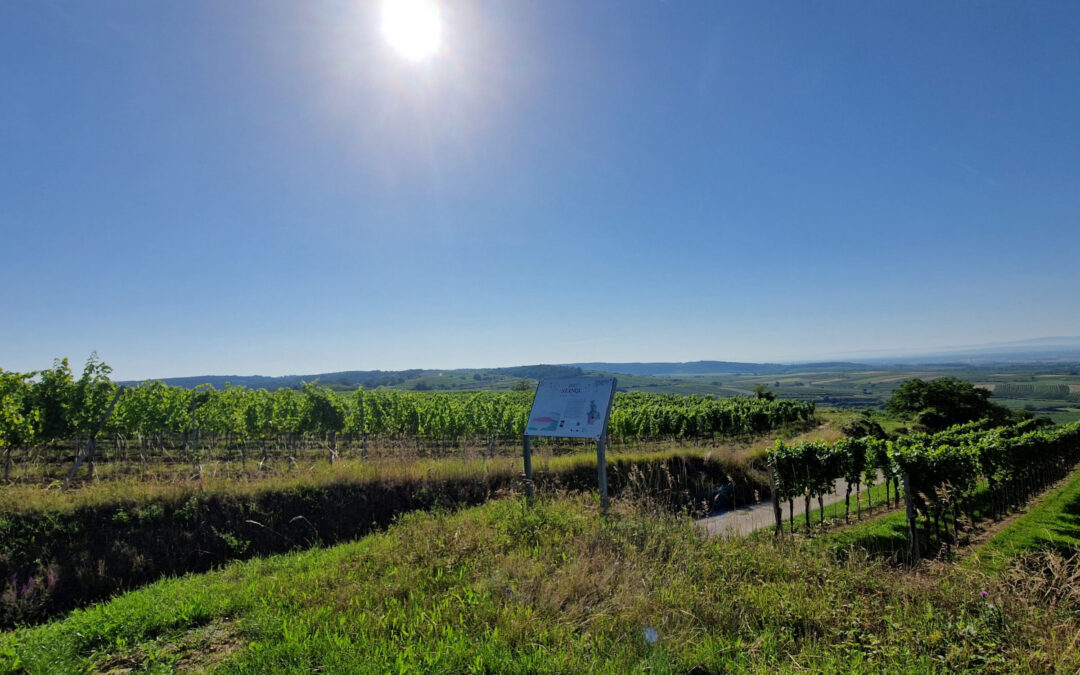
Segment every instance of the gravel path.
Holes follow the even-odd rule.
[[[695,523],[708,536],[745,536],[761,528],[776,527],[771,501],[764,501],[751,506],[699,519]],[[847,483],[842,479],[837,481],[835,491],[823,497],[824,506],[827,506],[844,500]],[[799,517],[804,515],[804,498],[795,499],[794,512],[796,519],[796,528],[802,524]],[[789,513],[786,501],[781,503],[783,517],[786,528]],[[811,501],[811,512],[818,508],[818,500],[814,497]],[[852,506],[853,512],[855,508],[853,502]]]

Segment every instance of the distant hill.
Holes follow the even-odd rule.
[[[885,354],[878,355],[868,354],[858,356],[862,360],[875,365],[886,364],[904,365],[921,364],[933,365],[941,367],[950,365],[977,366],[1080,363],[1080,337],[1063,336],[1042,338],[931,350],[910,354],[889,355]]]
[[[259,389],[299,388],[303,382],[316,382],[340,391],[382,387],[416,390],[459,390],[508,389],[522,384],[521,380],[573,376],[589,373],[601,373],[654,379],[620,382],[620,389],[641,389],[745,396],[750,389],[734,385],[738,378],[770,378],[778,387],[783,375],[836,373],[842,375],[871,370],[912,371],[971,371],[1008,370],[1047,367],[1070,372],[1080,366],[1080,337],[1051,337],[1019,341],[940,349],[907,354],[869,353],[851,355],[860,362],[848,360],[786,364],[717,361],[673,362],[588,362],[557,365],[542,364],[494,368],[436,370],[428,369],[349,371],[275,377],[256,375],[208,375],[188,377],[161,378],[166,384],[190,388],[205,384],[221,389],[227,384]],[[805,390],[795,389],[790,394],[797,397]]]
[[[608,363],[604,362],[578,363],[568,364],[586,370],[621,374],[647,376],[662,376],[700,374],[722,374],[771,375],[792,373],[825,372],[839,372],[865,370],[869,367],[864,364],[845,362],[830,362],[798,364],[751,363],[716,361],[686,362]]]
[[[353,390],[361,386],[367,389],[387,387],[424,390],[437,389],[461,389],[508,388],[522,378],[535,379],[555,377],[569,377],[583,374],[581,368],[573,366],[539,364],[539,365],[481,369],[432,370],[416,369],[397,371],[344,371],[303,375],[272,376],[250,375],[212,375],[166,378],[160,378],[166,385],[192,388],[206,384],[222,390],[227,385],[274,391],[283,388],[299,388],[302,384],[315,382],[339,390]],[[140,382],[128,381],[120,384],[136,385]]]
[[[599,362],[552,365],[543,364],[511,367],[448,370],[414,369],[398,371],[345,371],[300,375],[272,376],[250,375],[212,375],[160,378],[167,385],[191,388],[206,384],[221,390],[227,385],[259,389],[299,388],[302,383],[318,382],[333,389],[352,390],[360,386],[367,388],[385,387],[422,390],[441,389],[479,389],[508,388],[523,378],[534,380],[545,378],[580,376],[586,371],[625,375],[673,377],[681,375],[714,374],[747,375],[777,375],[793,373],[846,372],[868,369],[867,365],[847,362],[810,363],[794,365],[716,361],[693,362],[617,363]],[[133,386],[139,382],[122,382]]]
[[[291,375],[274,377],[257,375],[212,375],[166,378],[159,378],[168,385],[191,388],[208,383],[217,389],[223,389],[228,384],[234,386],[243,386],[248,388],[274,390],[282,388],[299,388],[303,382],[313,382],[317,380],[322,384],[345,386],[352,388],[359,386],[370,388],[399,385],[409,380],[420,377],[429,371],[415,369],[400,371],[350,371],[305,375]],[[122,384],[139,384],[136,382],[125,382]]]

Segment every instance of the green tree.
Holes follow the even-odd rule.
[[[888,435],[879,423],[875,421],[871,418],[870,411],[864,410],[859,418],[845,424],[841,428],[842,432],[850,438],[860,439],[868,437],[878,439],[886,439]]]
[[[895,390],[887,405],[889,413],[908,419],[913,419],[931,431],[940,431],[953,425],[984,419],[1000,424],[1006,423],[1011,411],[988,400],[991,394],[989,390],[977,388],[970,382],[950,377],[945,377],[928,381],[917,379],[907,380]]]
[[[528,377],[523,377],[511,388],[515,391],[531,391],[534,387],[531,381]]]

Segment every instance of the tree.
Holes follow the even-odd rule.
[[[534,388],[533,387],[532,383],[528,377],[523,377],[511,388],[515,391],[528,391]]]
[[[764,384],[757,384],[754,388],[756,398],[771,401],[775,400],[776,396],[774,392],[768,390],[767,386]]]
[[[887,405],[888,411],[892,414],[917,421],[931,431],[940,431],[953,425],[984,419],[1003,425],[1010,417],[1010,410],[988,400],[991,394],[989,390],[977,388],[970,382],[949,377],[928,381],[913,379],[905,381],[894,392]]]
[[[841,428],[842,432],[847,436],[851,438],[859,439],[868,437],[878,439],[886,439],[888,436],[880,424],[872,419],[869,411],[864,410],[859,418],[845,424]]]

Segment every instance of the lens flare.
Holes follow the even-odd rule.
[[[431,0],[383,0],[381,29],[389,44],[403,57],[411,61],[420,61],[434,54],[439,48],[441,41],[441,21],[438,6]]]

